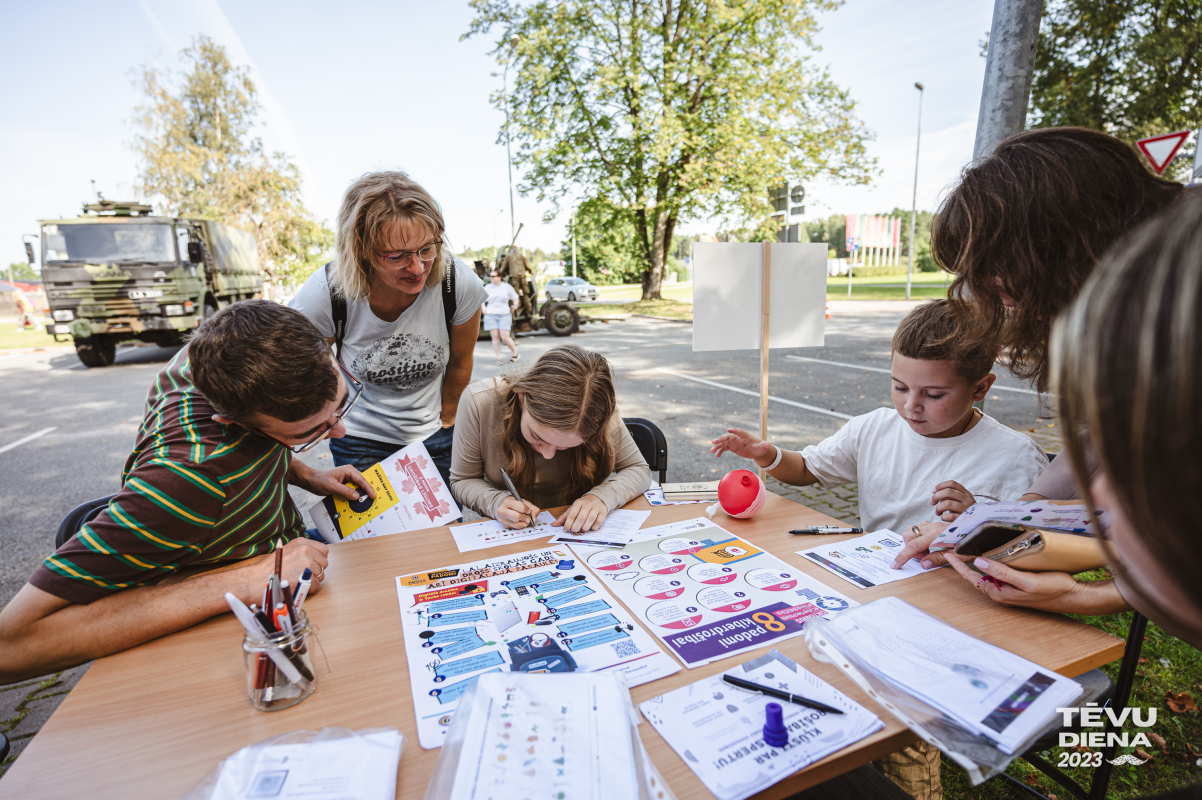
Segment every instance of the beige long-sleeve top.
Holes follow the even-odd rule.
[[[460,398],[455,426],[450,477],[452,493],[460,503],[487,517],[494,518],[497,506],[508,495],[501,473],[505,460],[502,445],[502,409],[499,402],[503,378],[489,378],[470,384]],[[607,429],[615,454],[615,473],[586,493],[597,497],[612,511],[635,498],[651,486],[652,474],[646,462],[619,416],[615,413]],[[564,481],[566,471],[566,451],[560,451],[549,461],[535,453],[535,487],[523,490],[523,498],[541,508],[550,508],[570,504],[579,498],[569,496]]]

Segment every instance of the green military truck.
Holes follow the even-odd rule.
[[[70,335],[82,362],[90,368],[113,364],[117,343],[128,340],[144,340],[163,346],[175,346],[206,317],[234,301],[261,296],[263,280],[255,239],[251,233],[211,221],[151,216],[152,207],[140,203],[105,201],[83,205],[84,213],[75,219],[41,220],[42,275],[53,323],[47,328],[58,339]]]

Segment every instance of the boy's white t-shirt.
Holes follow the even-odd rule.
[[[889,529],[899,533],[922,521],[940,522],[930,500],[936,485],[948,480],[957,481],[979,500],[1015,499],[1024,494],[1049,464],[1046,455],[1032,439],[986,416],[962,436],[940,439],[928,438],[914,432],[893,408],[883,408],[851,419],[840,431],[820,443],[801,450],[806,465],[824,489],[853,482],[858,484],[861,525],[866,531]]]

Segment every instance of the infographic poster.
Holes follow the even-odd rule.
[[[624,609],[567,547],[556,547],[490,559],[397,578],[396,583],[420,745],[424,750],[440,747],[461,695],[475,677],[492,672],[547,673],[621,671],[631,687],[678,672],[680,667]]]
[[[663,526],[662,535],[633,543],[619,550],[579,550],[590,568],[688,668],[692,668],[799,635],[808,619],[824,616],[859,604],[706,519]],[[649,536],[662,532],[645,528],[638,535]]]
[[[460,518],[461,513],[423,443],[417,442],[402,449],[362,473],[375,492],[374,499],[361,491],[359,500],[351,501],[339,496],[328,496],[311,507],[310,512],[316,527],[327,543],[334,543],[447,525]]]

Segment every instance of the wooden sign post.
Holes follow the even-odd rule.
[[[760,362],[761,366],[760,387],[760,438],[768,441],[768,407],[769,361],[771,277],[771,242],[764,242],[762,246],[761,265],[762,281],[761,304],[761,351]],[[767,475],[766,470],[760,469],[760,479],[765,479]]]

